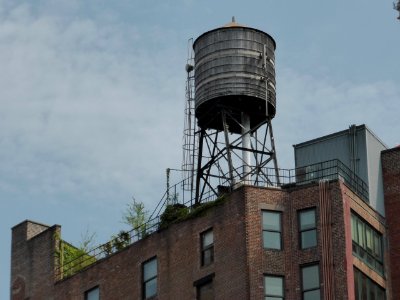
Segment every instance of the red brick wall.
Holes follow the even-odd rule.
[[[283,210],[285,201],[287,194],[281,190],[264,188],[244,187],[244,195],[246,203],[246,237],[247,259],[249,278],[249,294],[247,299],[263,299],[264,293],[263,273],[279,275],[285,275],[285,264],[284,253],[281,251],[269,251],[267,256],[263,248],[261,210],[264,209],[278,209]],[[282,226],[286,229],[286,219],[283,213]],[[272,206],[268,207],[259,204],[267,204]]]
[[[323,253],[320,239],[321,235],[319,191],[318,184],[306,186],[301,186],[285,190],[245,187],[246,205],[246,213],[247,219],[246,223],[248,258],[250,282],[250,299],[263,299],[264,292],[263,281],[263,274],[281,275],[285,277],[285,299],[301,300],[301,288],[300,265],[318,262],[321,270],[321,260]],[[333,248],[335,294],[337,299],[348,299],[347,295],[346,248],[344,229],[343,204],[342,195],[338,182],[332,182],[329,194],[331,205],[332,228],[331,228]],[[261,214],[261,209],[279,210],[283,211],[283,251],[267,250],[263,249],[262,241]],[[317,214],[318,247],[301,250],[299,246],[299,233],[297,215],[300,209],[315,207]],[[322,286],[321,293],[325,292]]]
[[[387,226],[390,262],[390,275],[392,287],[393,299],[400,299],[400,148],[394,148],[382,152],[381,156],[383,176],[385,210]]]
[[[354,278],[352,246],[352,241],[351,214],[351,210],[352,198],[347,195],[348,190],[344,184],[341,185],[343,195],[343,199],[344,207],[343,211],[344,217],[344,229],[346,249],[345,258],[345,266],[347,274],[347,283],[348,289],[347,294],[349,300],[355,300]]]
[[[260,188],[244,186],[233,192],[223,204],[209,209],[204,215],[172,225],[168,228],[155,233],[71,277],[54,283],[55,235],[60,230],[57,226],[50,228],[33,225],[28,226],[20,225],[13,229],[13,246],[12,277],[16,285],[15,300],[31,297],[29,299],[83,300],[85,291],[99,285],[102,299],[141,299],[142,263],[156,255],[158,259],[158,299],[164,300],[187,299],[196,299],[195,281],[214,273],[213,281],[215,294],[219,300],[230,299],[264,299],[263,275],[268,274],[285,276],[285,299],[292,300],[301,299],[301,286],[300,265],[319,262],[321,273],[321,293],[327,295],[323,283],[328,271],[333,269],[333,280],[328,280],[335,293],[335,299],[354,299],[352,276],[353,258],[351,252],[350,209],[359,210],[359,214],[372,215],[371,220],[364,218],[380,230],[382,225],[377,214],[356,196],[340,181],[330,182],[324,195],[328,201],[321,207],[319,184],[302,185],[284,189]],[[262,238],[261,210],[280,210],[283,214],[283,251],[264,250]],[[298,210],[316,207],[318,244],[315,248],[301,250],[299,246]],[[212,227],[214,232],[214,245],[215,259],[212,265],[205,267],[200,267],[200,233]],[[334,265],[322,268],[322,257],[330,250]],[[329,220],[321,227],[321,212],[330,213]],[[325,240],[321,242],[322,235]]]
[[[196,291],[194,282],[210,274],[215,274],[213,280],[215,293],[219,299],[247,299],[248,290],[246,286],[247,274],[244,223],[244,208],[241,191],[238,191],[224,204],[208,211],[206,215],[175,224],[166,229],[149,236],[118,253],[113,255],[88,269],[70,278],[56,284],[55,299],[82,300],[85,291],[99,284],[101,298],[109,300],[116,299],[141,299],[141,271],[142,263],[153,256],[158,256],[158,299],[196,299]],[[212,265],[205,267],[200,267],[200,233],[210,228],[212,226],[214,233],[214,249],[215,259]]]

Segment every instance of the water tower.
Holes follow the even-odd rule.
[[[193,52],[189,57],[186,69],[188,75],[183,168],[186,172],[188,178],[195,178],[188,187],[194,191],[197,202],[203,201],[206,189],[217,195],[221,190],[232,189],[241,184],[264,185],[279,185],[278,168],[271,121],[274,117],[276,112],[275,63],[274,53],[276,46],[274,39],[263,31],[238,24],[233,18],[231,23],[200,35],[193,43]]]

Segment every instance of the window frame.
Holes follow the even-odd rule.
[[[352,254],[365,263],[373,270],[382,276],[384,273],[384,243],[383,234],[377,230],[362,217],[352,210],[350,218],[351,218],[352,247]],[[368,241],[368,235],[368,231],[370,235]],[[371,246],[370,243],[372,243],[372,248],[368,246]]]
[[[354,276],[354,288],[355,300],[360,300],[365,298],[364,296],[369,292],[373,291],[375,299],[379,299],[377,298],[380,294],[382,295],[383,293],[384,299],[381,300],[385,300],[387,298],[386,295],[386,290],[359,269],[354,266],[353,268]]]
[[[158,295],[158,260],[157,256],[154,256],[150,258],[142,263],[142,299],[146,300],[147,299],[152,299]],[[145,265],[153,261],[154,259],[156,263],[156,272],[155,276],[153,276],[145,280]],[[156,290],[155,294],[147,296],[146,293],[146,284],[153,280],[156,279]]]
[[[201,252],[200,257],[201,255],[200,263],[201,267],[205,267],[210,265],[213,264],[214,260],[214,232],[212,227],[200,233],[200,250]],[[210,233],[212,234],[212,243],[208,245],[204,245],[204,240],[205,236]],[[208,253],[206,252],[210,252],[210,261],[206,262],[205,259],[205,253]]]
[[[93,292],[94,290],[98,290],[98,299],[100,299],[100,288],[98,284],[97,286],[95,286],[84,292],[84,299],[87,300],[88,300],[89,293]]]
[[[283,232],[283,228],[282,224],[283,220],[283,212],[279,210],[262,210],[261,213],[261,217],[262,237],[262,245],[265,250],[282,251],[283,249],[283,238],[282,240]],[[279,230],[264,229],[264,213],[268,213],[277,214],[279,217]],[[266,247],[265,245],[264,232],[280,233],[279,234],[279,239],[280,245],[279,249],[275,248]]]
[[[310,207],[304,209],[298,210],[297,214],[298,222],[299,244],[299,248],[302,250],[317,247],[318,245],[318,240],[317,221],[317,211],[316,207]],[[305,213],[309,211],[314,211],[314,227],[310,228],[302,229],[301,220],[300,214]],[[315,231],[315,241],[316,241],[315,245],[306,247],[303,246],[302,232],[308,232],[309,231]]]
[[[305,264],[300,266],[300,270],[301,286],[302,300],[306,299],[305,298],[305,293],[312,291],[320,290],[319,291],[321,296],[321,273],[320,266],[319,262],[313,262],[311,263]],[[308,288],[310,289],[304,289],[304,281],[303,270],[307,268],[314,267],[316,266],[318,271],[317,273],[318,275],[318,287]]]
[[[285,299],[285,278],[283,275],[269,274],[264,274],[263,278],[264,280],[264,299],[269,298],[273,298],[283,300]],[[266,293],[268,292],[267,287],[265,283],[265,279],[268,277],[273,278],[278,278],[282,280],[282,296],[279,296]]]

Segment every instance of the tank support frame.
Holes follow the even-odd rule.
[[[222,108],[220,113],[214,117],[221,118],[224,126],[223,130],[209,129],[200,128],[196,133],[198,145],[197,167],[195,197],[195,202],[199,203],[206,199],[209,195],[205,196],[205,191],[211,191],[214,196],[219,196],[225,191],[231,191],[242,185],[271,186],[280,186],[280,181],[273,133],[271,119],[267,118],[261,123],[251,128],[247,116],[237,117],[238,113],[233,113],[231,108]],[[241,134],[234,134],[229,131],[227,119],[231,121],[237,122],[242,128]]]

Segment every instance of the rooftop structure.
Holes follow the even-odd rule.
[[[319,169],[318,163],[328,160],[335,159],[339,160],[351,170],[352,174],[356,175],[364,182],[368,185],[369,202],[371,206],[381,214],[385,215],[384,208],[383,193],[382,170],[380,159],[381,151],[386,150],[387,146],[365,125],[351,125],[348,130],[344,130],[295,145],[294,144],[295,158],[295,165],[300,173],[302,168],[311,176],[317,176]]]
[[[400,274],[397,256],[400,250],[398,215],[400,211],[400,147],[382,151],[382,165],[386,219],[367,202],[365,184],[342,163],[337,160],[320,163],[320,177],[312,177],[299,173],[298,169],[281,171],[282,184],[274,187],[243,185],[228,193],[221,193],[220,198],[198,205],[170,205],[167,216],[165,209],[142,230],[135,230],[117,242],[107,243],[72,260],[67,258],[76,248],[62,240],[60,225],[48,226],[30,221],[25,221],[13,228],[12,255],[12,299],[110,299],[262,299],[270,295],[283,299],[371,299],[397,299],[400,295],[398,280]]]

